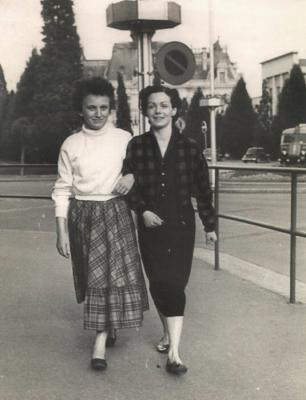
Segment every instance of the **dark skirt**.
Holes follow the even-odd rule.
[[[190,207],[185,214],[183,219],[176,222],[167,222],[162,226],[155,228],[146,228],[142,222],[139,223],[139,243],[144,267],[150,283],[165,285],[169,285],[180,288],[184,288],[187,284],[190,275],[193,255],[195,236],[195,218],[193,209]]]
[[[84,201],[73,199],[70,204],[68,224],[75,290],[78,303],[84,302],[84,328],[99,330],[114,329],[140,326],[143,319],[143,311],[148,309],[148,299],[138,251],[135,229],[130,211],[124,199],[120,197],[103,202],[99,201]]]

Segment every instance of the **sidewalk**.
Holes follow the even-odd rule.
[[[55,234],[48,232],[7,231],[0,231],[0,299],[1,303],[0,338],[1,353],[0,366],[0,400],[155,400],[305,400],[306,384],[306,309],[303,304],[289,305],[286,298],[258,286],[224,270],[214,271],[211,265],[203,261],[201,254],[195,253],[193,269],[187,292],[187,306],[181,354],[189,369],[186,375],[179,378],[168,375],[164,368],[166,357],[154,351],[154,345],[161,335],[158,318],[153,306],[146,314],[143,328],[139,330],[125,330],[120,332],[115,348],[109,350],[107,358],[109,367],[104,373],[92,372],[89,367],[90,353],[95,333],[82,330],[82,306],[75,304],[70,263],[57,256],[55,249]]]

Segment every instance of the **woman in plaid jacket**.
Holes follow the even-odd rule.
[[[149,86],[140,93],[140,104],[142,113],[148,117],[151,127],[150,131],[134,138],[129,142],[124,167],[125,173],[133,173],[135,180],[134,186],[128,196],[131,207],[135,210],[138,216],[139,243],[144,266],[149,281],[151,295],[161,318],[164,333],[156,348],[159,352],[168,353],[166,371],[176,374],[186,373],[187,369],[179,356],[179,347],[186,299],[184,291],[190,275],[195,235],[195,216],[190,197],[196,197],[199,214],[204,226],[208,240],[213,242],[217,239],[214,231],[215,221],[207,164],[196,143],[178,132],[174,125],[175,119],[181,103],[177,90],[161,86]]]

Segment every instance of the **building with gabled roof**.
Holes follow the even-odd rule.
[[[137,44],[135,41],[127,42],[115,43],[113,47],[111,60],[87,60],[83,56],[84,76],[102,76],[111,81],[114,87],[117,87],[117,73],[119,72],[123,74],[131,111],[131,116],[133,124],[138,124],[138,91],[137,68]],[[223,98],[228,102],[233,88],[240,77],[238,73],[236,64],[231,61],[226,49],[221,46],[219,40],[214,43],[214,60],[215,68],[214,72],[215,80],[215,95]],[[179,86],[175,86],[179,91],[181,98],[186,98],[189,104],[194,93],[199,86],[202,89],[205,96],[210,94],[210,55],[207,49],[204,47],[200,49],[192,49],[195,58],[196,68],[192,79]],[[162,42],[152,42],[153,63],[154,65],[156,53],[164,43]]]

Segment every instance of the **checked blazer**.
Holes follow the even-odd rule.
[[[206,232],[215,230],[215,213],[212,204],[212,193],[209,181],[209,174],[207,164],[196,142],[193,140],[180,134],[174,127],[168,147],[175,152],[176,175],[178,192],[179,204],[181,208],[189,204],[191,197],[195,198],[197,202],[198,211]],[[151,130],[130,140],[123,166],[123,174],[132,173],[135,179],[135,184],[127,197],[130,207],[140,215],[147,210],[154,211],[157,203],[160,185],[162,163],[163,159],[160,153],[158,143]]]

